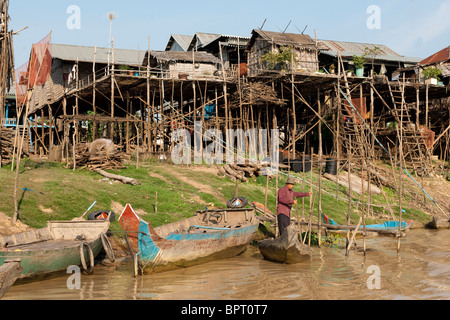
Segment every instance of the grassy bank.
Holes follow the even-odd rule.
[[[135,210],[140,210],[143,219],[152,223],[155,227],[189,217],[197,210],[208,208],[226,208],[226,201],[232,198],[236,184],[229,179],[216,176],[214,168],[202,167],[186,167],[155,164],[141,164],[139,169],[132,165],[113,173],[137,179],[141,183],[137,186],[126,185],[108,180],[98,174],[84,170],[75,171],[66,168],[61,164],[24,160],[20,169],[18,197],[20,208],[20,220],[34,228],[44,227],[48,220],[63,220],[78,217],[96,200],[96,206],[91,210],[113,210],[119,205],[124,206],[129,202]],[[322,179],[322,211],[339,223],[345,224],[345,215],[348,210],[348,190],[340,185],[337,190],[334,182]],[[10,166],[5,166],[0,169],[0,211],[11,217],[14,211],[13,192],[15,175]],[[265,197],[266,177],[258,177],[245,184],[239,184],[239,195],[253,201],[264,203]],[[428,222],[430,217],[412,205],[415,200],[404,198],[404,220],[415,219],[419,224]],[[276,182],[274,178],[269,182],[268,203],[269,209],[275,212],[276,194]],[[380,207],[375,207],[373,216],[367,218],[367,224],[387,220],[390,216]],[[394,191],[386,188],[386,196],[395,213],[398,213],[398,197]],[[298,216],[309,215],[309,198],[299,201]],[[357,223],[362,210],[361,205],[354,205],[351,223]],[[386,200],[381,194],[372,198],[374,204],[386,207]],[[318,172],[313,172],[313,185],[318,185]],[[279,187],[284,185],[287,176],[280,175]],[[317,220],[318,197],[315,203],[316,210],[312,220]],[[112,230],[121,230],[117,220],[112,226]],[[302,191],[302,183],[295,187],[295,191]],[[354,201],[361,201],[360,197],[355,193]],[[309,191],[310,186],[305,183],[305,191]],[[157,212],[155,206],[156,192],[157,194]],[[294,211],[292,215],[296,216],[298,212]],[[309,173],[306,179],[310,181]],[[114,212],[118,215],[122,212]]]

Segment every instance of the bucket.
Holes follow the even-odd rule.
[[[295,173],[304,172],[306,173],[307,172],[311,171],[311,157],[309,156],[304,156],[304,168],[303,165],[303,158],[299,159],[291,160],[291,170],[295,172]]]
[[[337,160],[335,159],[328,159],[326,162],[326,173],[333,175],[337,175]]]

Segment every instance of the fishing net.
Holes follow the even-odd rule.
[[[51,70],[52,59],[50,39],[51,39],[51,33],[39,42],[35,44],[33,44],[30,57],[28,74],[29,80],[29,87],[30,89],[36,86],[42,86],[47,80]]]
[[[27,90],[35,87],[44,85],[50,75],[52,62],[51,45],[50,41],[51,39],[51,34],[49,34],[40,41],[32,46],[30,57],[29,61],[22,66],[15,70],[15,83],[17,106],[22,105],[26,102]]]
[[[29,61],[23,65],[15,70],[15,80],[16,98],[16,102],[17,106],[23,105],[25,103],[26,99],[27,92],[28,86],[28,76],[27,74]]]

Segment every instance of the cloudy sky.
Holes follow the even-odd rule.
[[[147,49],[149,36],[151,50],[164,50],[171,34],[184,34],[191,35],[196,32],[203,32],[249,36],[252,29],[261,27],[265,20],[264,30],[282,31],[287,27],[286,32],[298,33],[306,28],[305,32],[314,38],[316,32],[319,39],[385,44],[401,55],[424,58],[450,45],[450,0],[425,1],[413,0],[370,1],[344,0],[340,1],[266,0],[229,0],[225,1],[205,0],[182,1],[178,0],[154,1],[146,0],[88,0],[15,0],[10,2],[11,29],[18,30],[24,27],[29,27],[14,38],[16,66],[24,64],[28,59],[32,43],[38,42],[51,31],[53,43],[108,47],[110,32],[109,13],[113,12],[115,16],[112,25],[112,33],[116,48]]]

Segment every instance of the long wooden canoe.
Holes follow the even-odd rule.
[[[390,231],[398,231],[400,226],[399,221],[386,221],[386,222],[378,224],[366,225],[366,230],[371,232]],[[327,225],[335,226],[339,226],[333,219],[329,218],[326,214],[322,214],[322,218],[324,223]],[[401,222],[401,231],[404,231],[410,228],[414,222],[414,220],[411,220],[407,222]],[[362,226],[360,226],[359,230],[363,230],[365,228]]]
[[[188,267],[219,259],[234,257],[245,251],[252,240],[258,228],[259,221],[255,214],[254,209],[238,209],[232,208],[220,210],[213,210],[197,211],[196,215],[191,218],[156,228],[153,228],[151,224],[143,221],[134,211],[128,203],[118,220],[127,236],[127,240],[135,260],[136,269],[138,264],[144,273],[158,272]]]
[[[310,260],[313,253],[312,249],[299,241],[298,231],[294,224],[292,224],[286,228],[282,236],[275,239],[266,239],[259,242],[258,247],[261,253],[265,259],[274,262],[288,264],[295,264]]]
[[[40,229],[7,236],[0,237],[0,266],[9,261],[19,261],[22,268],[22,272],[18,279],[42,278],[47,275],[66,270],[70,266],[84,266],[88,271],[92,271],[94,263],[94,259],[98,254],[102,248],[105,241],[105,235],[109,228],[110,224],[109,220],[97,220],[89,221],[84,220],[80,221],[49,221],[47,227]]]

